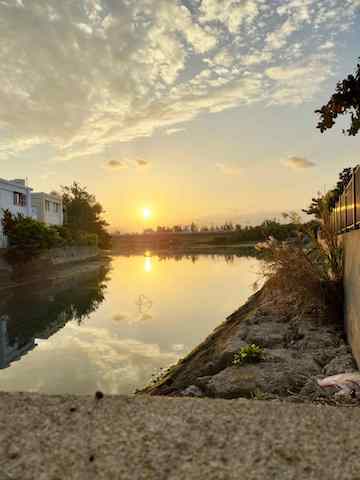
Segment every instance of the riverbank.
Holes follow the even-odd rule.
[[[44,255],[24,265],[16,267],[11,266],[4,258],[4,252],[0,257],[0,291],[46,281],[51,281],[64,280],[86,273],[95,271],[101,267],[108,264],[110,260],[109,252],[87,247],[77,247],[69,249],[55,249],[45,253]]]
[[[252,480],[277,479],[317,480],[321,478],[341,480],[360,478],[358,410],[354,408],[334,408],[329,406],[299,405],[276,401],[270,402],[235,400],[153,398],[148,396],[126,397],[106,397],[98,401],[94,397],[46,396],[31,394],[10,394],[0,393],[0,477],[5,479],[40,480],[60,478],[70,480],[133,479],[144,480],[235,479],[242,478]]]
[[[112,237],[112,244],[114,252],[125,254],[143,254],[147,251],[152,253],[161,255],[168,254],[176,255],[181,254],[237,254],[235,253],[243,254],[247,250],[254,255],[257,241],[247,241],[241,240],[236,232],[207,232],[187,233],[181,232],[163,232],[162,233],[123,235]]]
[[[335,391],[325,392],[318,387],[317,379],[340,373],[357,371],[349,346],[346,342],[342,325],[336,324],[314,305],[302,305],[295,296],[274,290],[268,283],[243,306],[227,318],[209,337],[182,360],[162,375],[142,392],[153,395],[228,398],[284,399],[296,401],[332,401]],[[234,356],[242,348],[254,344],[264,349],[261,361],[254,363],[234,364]]]

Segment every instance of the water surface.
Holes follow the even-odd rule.
[[[109,267],[49,284],[19,287],[2,294],[0,309],[0,391],[33,391],[54,394],[63,393],[90,394],[99,389],[110,394],[130,393],[146,384],[154,373],[174,363],[199,343],[230,314],[244,302],[252,292],[252,285],[258,279],[259,265],[256,259],[243,257],[203,256],[164,258],[153,256],[113,256]]]

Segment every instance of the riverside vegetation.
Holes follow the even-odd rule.
[[[4,233],[7,237],[9,246],[5,255],[11,264],[24,264],[34,259],[44,251],[53,248],[75,246],[90,246],[104,248],[110,247],[110,237],[106,230],[107,224],[103,218],[103,208],[96,200],[95,196],[87,192],[88,191],[75,182],[69,187],[62,187],[63,191],[62,199],[64,208],[64,217],[65,221],[63,226],[50,226],[31,218],[19,214],[13,215],[9,210],[5,210],[1,221]]]

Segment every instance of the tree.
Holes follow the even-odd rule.
[[[104,211],[102,205],[96,199],[96,197],[88,192],[86,187],[83,187],[75,181],[71,186],[62,186],[64,211],[64,220],[65,226],[75,233],[90,233],[98,235],[98,243],[101,248],[108,248],[110,245],[110,236],[106,229],[108,223],[103,219]]]
[[[342,194],[350,181],[352,177],[353,169],[348,167],[343,169],[342,172],[340,172],[338,181],[335,189],[338,193],[339,197]]]
[[[321,213],[323,209],[329,211],[335,207],[336,203],[350,181],[352,176],[353,169],[348,167],[342,170],[339,174],[339,179],[335,187],[327,192],[325,195],[318,195],[318,197],[312,199],[311,203],[308,208],[301,210],[305,213],[309,215],[315,215],[316,218],[321,219]]]
[[[343,130],[343,133],[353,137],[360,131],[360,64],[358,64],[356,72],[350,75],[345,79],[337,84],[335,93],[331,97],[328,103],[314,112],[320,116],[320,120],[317,126],[322,133],[334,126],[338,115],[351,115],[351,122],[350,126],[347,130]]]
[[[190,228],[191,232],[194,233],[198,232],[198,228],[196,224],[193,222],[192,221]]]

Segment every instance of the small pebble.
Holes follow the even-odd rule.
[[[94,455],[90,455],[89,460],[91,462],[93,462],[95,458],[95,456]]]
[[[74,412],[78,410],[77,409],[76,407],[71,407],[70,410],[70,412]]]
[[[100,391],[96,391],[95,395],[95,399],[97,400],[101,400],[104,396],[104,394]]]

